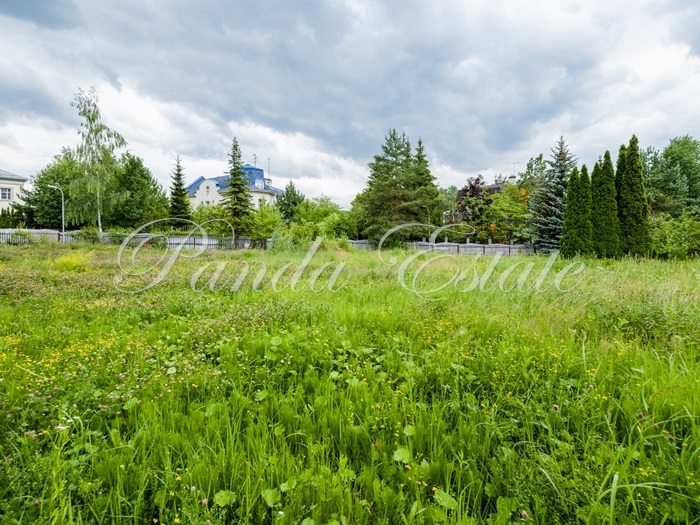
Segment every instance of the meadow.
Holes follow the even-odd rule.
[[[410,266],[424,297],[399,284],[399,265],[410,253],[392,251],[399,263],[389,267],[374,253],[359,253],[330,247],[315,254],[305,277],[319,271],[318,287],[290,290],[291,271],[281,272],[285,264],[303,262],[304,252],[208,252],[196,258],[179,258],[163,281],[137,294],[118,290],[150,282],[145,278],[117,280],[117,248],[45,245],[0,247],[0,523],[5,524],[298,524],[307,525],[579,523],[604,524],[700,524],[700,362],[700,266],[697,261],[589,260],[565,289],[515,286],[516,271],[497,285],[469,289],[445,284],[454,273],[455,259],[441,259],[420,272]],[[224,273],[245,264],[268,266],[267,278],[280,269],[278,287],[255,286],[251,276],[236,288],[209,279],[219,264]],[[321,286],[334,266],[320,272],[324,263],[345,264],[335,292]],[[516,262],[545,265],[544,257],[498,260],[494,276]],[[483,276],[491,261],[460,256],[458,261]],[[162,252],[142,249],[139,264],[157,263]],[[561,270],[569,261],[556,261],[554,270]]]

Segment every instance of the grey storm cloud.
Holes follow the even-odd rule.
[[[420,137],[442,162],[464,171],[478,170],[514,152],[527,150],[537,128],[552,125],[550,141],[531,153],[547,152],[562,130],[550,122],[567,122],[576,129],[604,120],[611,107],[626,111],[623,93],[600,108],[594,103],[599,96],[617,96],[613,88],[631,81],[631,68],[608,64],[610,51],[629,28],[625,23],[626,12],[619,1],[615,12],[604,11],[605,3],[572,2],[557,6],[558,17],[548,16],[552,3],[533,4],[529,12],[519,3],[500,0],[494,6],[447,0],[435,3],[391,0],[383,2],[305,0],[300,2],[247,0],[194,3],[185,0],[101,2],[40,1],[0,3],[0,18],[28,23],[50,33],[52,66],[72,68],[81,63],[96,76],[93,83],[106,82],[118,89],[124,84],[150,99],[176,104],[216,125],[224,134],[230,122],[249,122],[285,133],[300,133],[313,138],[334,154],[366,164],[378,150],[388,128],[405,129],[414,142]],[[28,67],[24,73],[0,77],[0,120],[18,112],[40,112],[66,122],[70,109],[66,102]],[[674,0],[667,3],[643,2],[639,10],[669,27],[669,39],[687,44],[691,53],[698,53],[698,7],[691,1]],[[211,159],[219,154],[217,144],[195,139],[182,146],[189,154]],[[186,119],[172,116],[171,125],[186,126]]]
[[[10,17],[31,22],[41,27],[52,28],[64,28],[75,27],[81,23],[80,15],[76,6],[72,0],[4,0],[0,5],[0,13]]]

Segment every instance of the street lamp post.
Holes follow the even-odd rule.
[[[61,194],[62,214],[62,231],[61,242],[65,242],[65,205],[64,194],[63,190],[59,187],[54,185],[48,185],[49,188],[55,189],[59,190]]]

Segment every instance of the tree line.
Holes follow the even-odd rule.
[[[533,157],[513,181],[500,176],[489,186],[481,175],[467,179],[464,187],[440,187],[432,174],[422,139],[413,148],[407,134],[390,128],[378,154],[368,163],[369,172],[365,187],[355,198],[347,211],[327,197],[308,198],[290,182],[274,204],[253,205],[239,143],[234,136],[228,156],[228,182],[219,204],[191,207],[185,184],[185,170],[178,155],[175,162],[167,195],[140,157],[126,151],[127,140],[102,122],[96,90],[79,90],[72,103],[81,118],[78,147],[64,149],[32,179],[32,189],[22,193],[23,202],[0,214],[0,227],[61,228],[61,201],[56,186],[65,190],[67,226],[76,228],[131,230],[151,221],[166,218],[191,220],[203,225],[211,234],[230,235],[232,225],[237,236],[275,238],[278,246],[305,246],[318,236],[330,239],[366,238],[376,243],[391,227],[412,223],[391,239],[396,243],[427,238],[436,225],[461,224],[441,234],[440,240],[533,243],[543,252],[558,250],[565,256],[617,257],[623,255],[652,255],[676,258],[700,253],[700,143],[689,136],[674,138],[663,150],[641,149],[636,135],[619,148],[615,163],[607,150],[591,168],[579,164],[562,136],[546,161],[543,154]]]

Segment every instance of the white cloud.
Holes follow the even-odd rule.
[[[188,180],[225,171],[231,138],[237,136],[248,163],[256,153],[259,167],[271,163],[273,183],[281,188],[291,179],[310,197],[323,193],[346,205],[365,184],[368,162],[380,149],[387,128],[406,129],[414,142],[421,135],[433,162],[433,171],[441,185],[462,185],[467,176],[483,173],[486,178],[524,168],[529,157],[548,152],[562,133],[582,162],[591,163],[608,148],[612,153],[635,132],[643,145],[663,146],[671,137],[686,134],[700,136],[700,61],[695,34],[687,28],[687,20],[697,18],[697,8],[693,2],[639,0],[632,9],[625,0],[534,1],[500,0],[378,3],[367,0],[340,0],[305,5],[216,2],[196,7],[182,1],[172,3],[128,1],[110,5],[64,0],[62,9],[26,11],[20,20],[0,4],[0,167],[21,174],[33,174],[64,147],[76,144],[78,117],[69,104],[78,87],[98,86],[104,121],[125,136],[133,153],[140,155],[165,187],[177,153],[181,155]]]

